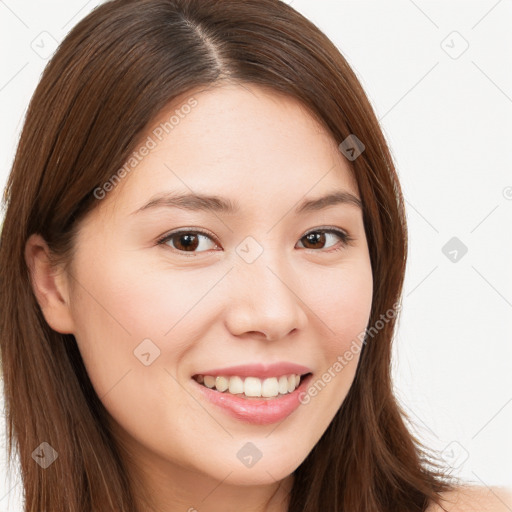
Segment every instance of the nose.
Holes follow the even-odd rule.
[[[300,289],[300,280],[282,256],[270,256],[269,251],[265,251],[258,259],[250,264],[244,261],[238,261],[230,275],[229,292],[230,300],[227,305],[225,319],[227,327],[234,336],[255,335],[262,335],[268,340],[277,340],[285,337],[296,330],[300,331],[304,329],[307,324],[306,304],[303,290]]]

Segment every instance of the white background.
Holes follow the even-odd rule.
[[[393,154],[405,196],[410,234],[409,258],[404,291],[404,305],[394,348],[394,371],[397,396],[412,419],[413,429],[427,445],[442,452],[453,473],[477,484],[512,487],[512,343],[512,157],[511,153],[512,115],[511,30],[512,2],[504,0],[471,2],[410,0],[378,2],[337,0],[293,0],[289,3],[321,28],[333,40],[358,75],[376,111]],[[0,186],[4,188],[28,103],[55,43],[60,42],[71,28],[101,2],[96,0],[32,1],[0,0],[0,45],[2,49],[0,73]],[[5,449],[0,445],[0,511],[22,511],[20,475],[6,475]],[[459,250],[455,263],[441,249],[454,236],[469,249],[463,257]],[[4,422],[1,441],[5,447]]]

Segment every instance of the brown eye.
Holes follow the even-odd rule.
[[[325,233],[321,232],[312,232],[305,236],[301,239],[306,241],[305,244],[306,248],[312,248],[316,249],[318,244],[325,244],[326,238],[326,237]]]
[[[189,230],[187,231],[183,230],[171,233],[162,238],[158,242],[159,245],[167,245],[174,251],[185,255],[194,256],[198,253],[206,252],[210,249],[214,249],[219,247],[212,236],[204,232]],[[300,240],[305,249],[327,249],[322,252],[329,252],[344,249],[352,239],[349,235],[342,231],[337,229],[322,229],[311,231],[303,236]],[[336,245],[336,237],[342,241]],[[209,241],[213,247],[207,247]]]
[[[306,249],[324,249],[326,243],[333,235],[341,240],[341,248],[347,245],[350,239],[348,235],[342,231],[330,229],[331,230],[318,230],[312,231],[305,235],[301,240]],[[327,247],[332,247],[336,244],[332,244]]]
[[[166,244],[177,251],[182,252],[187,252],[191,253],[198,252],[204,252],[202,251],[197,251],[198,248],[208,250],[208,241],[212,242],[214,248],[216,245],[209,235],[195,231],[177,231],[166,236],[157,243],[162,244]],[[206,243],[206,248],[204,247]]]

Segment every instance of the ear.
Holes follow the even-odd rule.
[[[25,260],[30,272],[32,288],[46,320],[52,329],[63,334],[74,334],[74,324],[71,313],[68,292],[68,281],[64,270],[57,270],[51,267],[49,257],[50,251],[46,242],[39,234],[32,234],[27,241],[25,247]]]

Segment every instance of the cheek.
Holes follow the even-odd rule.
[[[202,299],[218,278],[204,279],[204,270],[188,270],[171,268],[130,257],[111,248],[109,258],[94,259],[91,249],[90,257],[84,252],[76,262],[76,275],[78,283],[73,289],[71,299],[72,312],[76,325],[75,335],[86,367],[99,396],[108,391],[116,381],[130,369],[131,379],[146,368],[137,357],[138,347],[147,339],[152,340],[156,349],[150,344],[151,358],[160,353],[167,356],[154,361],[159,367],[164,359],[173,366],[182,358],[188,346],[191,333],[187,334],[199,320],[202,310],[200,304]],[[169,360],[169,348],[172,344],[172,358]]]
[[[352,340],[357,338],[366,329],[369,319],[371,310],[373,294],[373,279],[370,260],[364,256],[363,257],[346,260],[342,266],[313,274],[303,287],[306,298],[306,302],[314,314],[323,324],[323,330],[326,335],[324,347],[324,352],[331,355],[345,350]]]
[[[75,337],[88,374],[96,393],[113,419],[135,437],[158,437],[157,427],[170,422],[169,404],[173,404],[173,409],[186,410],[187,396],[166,370],[173,374],[189,348],[190,338],[183,328],[190,324],[190,318],[184,316],[205,292],[191,287],[185,272],[150,271],[136,262],[113,257],[103,262],[97,262],[92,273],[86,265],[78,266],[76,271],[82,284],[75,287],[71,299],[76,326]],[[144,353],[149,353],[150,364],[144,365]],[[134,415],[134,407],[138,412]]]
[[[168,268],[155,268],[162,265],[149,266],[142,261],[125,257],[121,254],[109,261],[95,266],[94,271],[88,274],[84,265],[80,274],[85,277],[85,285],[74,298],[75,306],[74,314],[83,319],[96,318],[93,326],[90,321],[84,326],[88,330],[96,326],[113,331],[119,331],[123,336],[127,335],[134,343],[138,339],[163,337],[188,313],[207,291],[207,283],[204,278],[187,271]],[[115,259],[116,265],[110,264]],[[85,288],[90,293],[84,293]]]
[[[317,324],[324,334],[321,338],[321,349],[323,357],[323,366],[320,370],[319,378],[326,384],[335,381],[336,385],[328,385],[330,391],[323,393],[324,397],[330,395],[329,401],[330,415],[340,406],[350,387],[354,378],[365,333],[370,317],[373,295],[373,277],[369,258],[363,257],[346,260],[344,266],[334,269],[328,279],[323,276],[321,289],[309,297],[311,309],[320,320]]]
[[[373,290],[373,282],[370,261],[365,256],[351,260],[346,260],[342,266],[328,270],[328,277],[324,273],[311,276],[311,281],[305,282],[304,290],[315,290],[308,293],[307,303],[312,311],[310,316],[317,332],[319,341],[318,351],[321,363],[315,376],[301,397],[301,402],[309,414],[305,415],[304,423],[301,427],[301,434],[308,445],[314,446],[328,427],[345,399],[352,385],[359,360],[365,330],[368,324],[372,304]],[[313,277],[317,277],[316,286]]]

